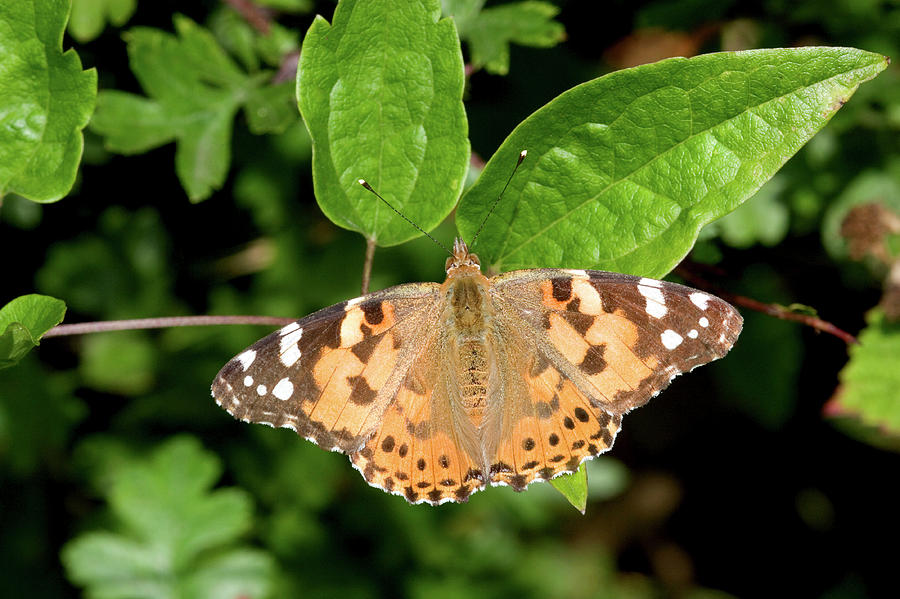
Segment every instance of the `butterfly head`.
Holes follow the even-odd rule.
[[[480,261],[477,255],[470,252],[465,242],[460,238],[456,238],[454,242],[452,256],[447,259],[445,267],[448,276],[452,273],[459,274],[470,272],[480,273]]]

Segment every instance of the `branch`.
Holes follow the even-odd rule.
[[[42,338],[112,331],[164,328],[187,326],[204,326],[230,324],[281,326],[295,322],[295,318],[257,316],[184,316],[182,317],[166,317],[92,322],[58,325],[49,330]]]
[[[695,285],[702,288],[709,290],[730,303],[753,310],[784,320],[797,322],[837,337],[848,344],[859,344],[858,340],[852,335],[832,324],[815,316],[799,313],[778,304],[767,304],[748,297],[730,293],[707,281],[694,272],[684,262],[675,269],[676,274]]]

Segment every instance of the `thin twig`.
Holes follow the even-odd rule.
[[[858,344],[859,342],[854,336],[831,323],[812,315],[799,313],[777,304],[769,304],[744,296],[730,293],[707,281],[683,264],[674,269],[678,275],[695,285],[711,291],[723,299],[733,304],[757,311],[784,320],[797,322],[837,337],[848,344]]]
[[[57,325],[44,334],[42,338],[112,331],[165,328],[187,326],[202,326],[231,324],[279,326],[283,326],[295,321],[295,318],[256,316],[183,316],[181,317],[167,317],[91,322]]]
[[[362,295],[366,295],[369,291],[371,272],[376,244],[374,239],[367,239],[364,267],[362,277],[362,283],[361,287]]]
[[[271,18],[269,12],[263,8],[258,6],[251,0],[224,0],[222,1],[233,9],[249,24],[260,33],[264,35],[268,35],[271,27]]]

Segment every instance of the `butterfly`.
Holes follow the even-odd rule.
[[[323,448],[347,454],[369,484],[417,503],[461,502],[489,484],[524,489],[531,483],[575,471],[581,463],[611,449],[625,413],[642,405],[665,388],[676,375],[726,355],[742,330],[742,317],[731,305],[712,295],[677,284],[623,274],[590,270],[534,269],[512,271],[488,278],[481,273],[479,258],[458,238],[446,263],[446,282],[403,284],[324,308],[261,339],[226,364],[212,383],[212,393],[218,404],[238,419],[290,429]]]

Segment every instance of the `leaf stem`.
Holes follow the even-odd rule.
[[[375,239],[367,239],[366,251],[365,256],[361,287],[362,295],[366,295],[369,291],[370,279],[376,244]]]
[[[42,338],[112,331],[164,328],[188,326],[204,326],[229,324],[281,326],[295,322],[295,318],[259,316],[182,316],[180,317],[165,317],[91,322],[57,325],[44,334]]]

